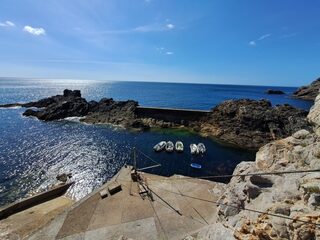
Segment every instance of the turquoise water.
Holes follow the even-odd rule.
[[[173,174],[179,174],[191,176],[197,176],[232,173],[235,166],[240,162],[254,159],[254,153],[237,149],[222,145],[208,138],[203,138],[196,134],[177,130],[157,130],[145,132],[133,132],[111,126],[95,125],[88,125],[72,121],[65,120],[52,122],[43,122],[33,118],[22,117],[23,108],[15,109],[0,109],[0,206],[26,196],[29,192],[40,191],[55,183],[55,177],[58,173],[71,172],[76,183],[68,192],[69,196],[80,199],[102,184],[111,177],[126,163],[132,163],[132,149],[135,147],[163,165],[158,168],[150,169],[149,172],[169,176]],[[98,100],[103,97],[112,97],[117,100],[136,99],[141,105],[150,106],[187,108],[196,109],[210,109],[224,100],[236,98],[248,98],[255,99],[268,98],[275,104],[288,103],[300,108],[309,109],[312,103],[306,101],[291,99],[289,96],[296,88],[276,88],[285,91],[288,95],[267,95],[263,92],[270,87],[218,85],[183,84],[161,83],[81,81],[73,80],[38,80],[6,79],[2,78],[0,82],[0,103],[25,102],[61,93],[65,88],[74,89],[80,89],[87,100]],[[152,149],[153,145],[162,140],[183,141],[185,145],[185,153],[154,153]],[[207,148],[207,153],[202,157],[193,157],[189,151],[189,143],[204,142]],[[138,167],[145,167],[155,164],[138,153]],[[203,165],[201,170],[196,170],[189,167],[192,162]]]

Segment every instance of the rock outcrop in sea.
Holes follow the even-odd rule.
[[[287,104],[272,106],[269,100],[252,100],[246,99],[225,101],[214,108],[211,111],[191,120],[184,119],[183,115],[180,116],[179,110],[175,110],[175,121],[169,121],[160,117],[155,118],[153,114],[157,114],[157,111],[162,111],[160,115],[163,115],[163,110],[155,109],[146,118],[145,114],[141,118],[137,111],[138,102],[132,100],[124,101],[116,101],[111,98],[104,98],[99,101],[88,101],[81,96],[79,89],[74,91],[65,89],[63,94],[50,97],[33,102],[22,104],[14,104],[0,105],[0,107],[5,107],[20,106],[28,108],[22,115],[36,117],[41,120],[50,121],[62,119],[70,117],[83,117],[81,121],[94,124],[109,124],[120,125],[126,128],[144,130],[150,128],[184,128],[201,134],[208,137],[213,137],[227,143],[241,148],[252,149],[256,149],[271,141],[289,136],[298,130],[303,128],[310,131],[310,126],[306,119],[308,113],[303,110],[295,108]],[[198,115],[196,111],[193,115]],[[172,119],[172,116],[166,119]],[[167,115],[172,113],[166,112]]]
[[[86,122],[93,123],[105,123],[128,126],[133,125],[134,117],[134,111],[138,103],[134,101],[115,101],[111,98],[102,98],[99,102],[93,101],[87,102],[86,99],[81,97],[81,93],[78,89],[73,91],[66,89],[62,95],[57,95],[34,102],[27,103],[22,105],[23,107],[32,108],[39,108],[37,109],[29,109],[24,112],[23,115],[36,117],[41,120],[50,121],[62,119],[70,117],[82,117],[86,116]]]
[[[81,97],[81,92],[78,90],[73,90],[75,91],[65,89],[63,95],[58,95],[47,98],[34,102],[27,103],[22,105],[23,107],[30,108],[38,108],[37,110],[31,109],[26,110],[22,115],[28,116],[32,116],[36,117],[41,120],[49,121],[61,119],[68,117],[79,117],[84,116],[88,113],[90,105],[88,103],[85,99]]]
[[[285,94],[283,91],[279,90],[272,89],[268,89],[266,92],[267,94],[271,94],[280,95]]]
[[[287,104],[272,106],[270,101],[264,100],[258,100],[242,99],[240,100],[232,100],[226,101],[213,108],[208,118],[204,119],[200,122],[200,132],[207,136],[212,136],[237,146],[253,149],[258,148],[271,141],[285,137],[290,135],[298,130],[303,128],[310,129],[308,122],[306,120],[307,112],[303,110],[297,109]]]
[[[314,101],[316,97],[317,96],[320,89],[320,78],[318,78],[310,84],[311,85],[301,87],[296,91],[293,93],[293,97],[301,99],[310,100]]]
[[[251,239],[255,240],[266,239],[278,239],[311,240],[320,239],[320,171],[302,173],[233,177],[230,182],[225,188],[225,192],[221,197],[219,202],[227,205],[220,205],[218,213],[219,221],[203,230],[196,237],[192,237],[188,239],[223,239],[227,240],[236,239]],[[320,93],[315,102],[307,118],[314,128],[310,130],[302,129],[296,132],[289,137],[271,142],[261,147],[257,153],[255,162],[241,162],[235,169],[233,174],[242,174],[266,172],[282,172],[320,169]],[[244,209],[257,210],[261,213],[246,210]],[[267,214],[275,214],[283,218]],[[311,223],[319,224],[317,226]]]

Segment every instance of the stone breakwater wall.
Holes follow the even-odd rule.
[[[65,89],[63,94],[41,99],[39,101],[22,104],[21,103],[0,105],[0,107],[5,107],[20,106],[29,108],[22,114],[26,116],[33,116],[45,121],[52,121],[62,119],[69,117],[84,117],[81,121],[93,124],[109,124],[118,125],[128,128],[139,130],[146,130],[152,128],[185,128],[192,131],[197,132],[204,136],[213,137],[225,142],[242,148],[255,150],[269,142],[275,140],[290,136],[295,132],[301,129],[310,130],[310,125],[306,119],[308,112],[293,107],[287,104],[272,106],[271,102],[267,100],[256,100],[244,99],[224,101],[209,111],[178,109],[147,107],[139,106],[138,102],[133,100],[121,101],[116,101],[111,98],[104,98],[99,101],[88,101],[81,97],[81,92],[78,90],[71,90]]]
[[[184,125],[190,122],[194,122],[199,121],[204,118],[208,117],[210,111],[193,110],[185,109],[160,108],[152,107],[145,107],[139,106],[135,109],[135,113],[138,118],[152,118],[157,120],[161,120],[166,122],[170,122]]]

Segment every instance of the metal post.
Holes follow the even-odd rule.
[[[137,169],[136,154],[136,149],[134,146],[133,151],[133,165],[135,172]]]

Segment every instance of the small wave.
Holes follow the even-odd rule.
[[[14,106],[10,107],[0,107],[0,109],[19,109],[23,107],[20,106]]]
[[[86,118],[84,117],[69,117],[62,119],[64,120],[74,122],[80,122],[80,120]]]
[[[23,113],[22,113],[19,115],[23,118],[27,119],[31,119],[41,121],[35,116],[30,116],[32,115],[28,116],[23,115]]]

